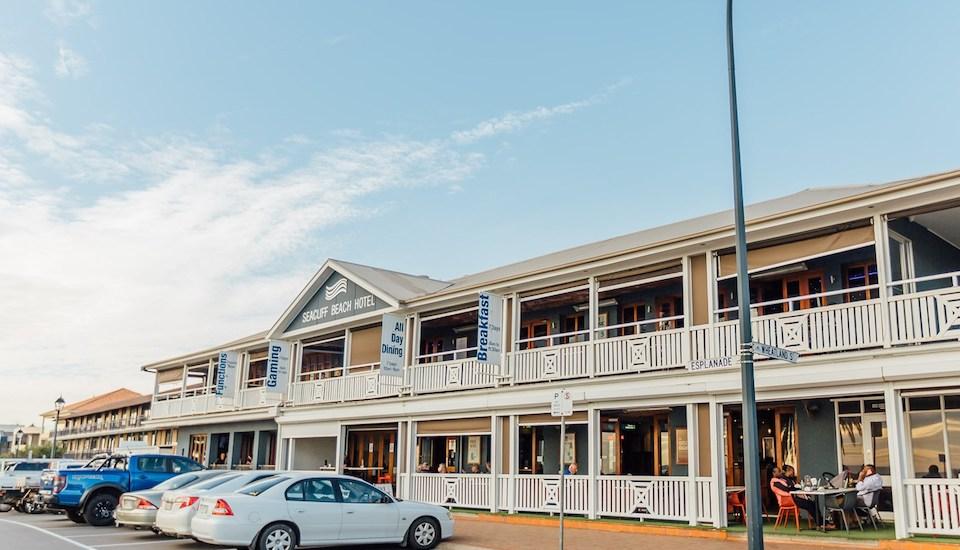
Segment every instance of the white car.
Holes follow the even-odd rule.
[[[441,540],[453,536],[454,524],[450,511],[440,506],[396,500],[368,483],[353,477],[322,472],[287,472],[250,485],[233,493],[211,493],[200,498],[198,511],[192,522],[192,536],[199,541],[215,545],[248,547],[261,550],[291,550],[298,547],[388,543],[406,545],[418,550],[434,548]]]
[[[163,534],[179,537],[191,536],[191,522],[197,510],[199,497],[211,492],[224,493],[232,492],[249,484],[277,474],[275,471],[250,471],[246,472],[225,472],[218,476],[181,489],[170,490],[163,493],[160,506],[156,513],[154,526],[157,531]]]

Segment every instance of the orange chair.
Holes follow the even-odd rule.
[[[799,509],[794,501],[792,496],[775,493],[778,502],[779,510],[774,527],[774,529],[780,526],[786,526],[789,520],[791,514],[794,516],[797,532],[800,532],[799,513]],[[808,528],[812,528],[811,518],[807,517]]]
[[[746,507],[743,498],[744,492],[733,492],[729,494],[728,501],[728,508],[735,514],[740,513],[741,520],[745,525],[746,521]]]
[[[377,483],[379,484],[383,484],[392,483],[393,479],[392,480],[392,475],[388,474],[382,474],[377,476]]]

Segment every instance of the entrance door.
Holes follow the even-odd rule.
[[[863,416],[864,429],[864,464],[874,464],[883,481],[884,486],[890,486],[891,481],[887,425],[883,414],[868,414]],[[856,476],[856,471],[850,473]]]
[[[550,339],[544,337],[551,335],[549,321],[545,319],[541,320],[530,321],[523,324],[520,328],[520,340],[540,338],[537,340],[520,343],[520,349],[523,350],[534,348],[547,347],[550,345]]]
[[[206,465],[206,455],[207,437],[206,433],[201,435],[191,435],[188,456],[197,462]]]

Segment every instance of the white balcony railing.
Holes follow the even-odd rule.
[[[514,510],[530,512],[559,512],[560,494],[559,488],[560,482],[560,475],[518,475],[513,477],[514,493]],[[565,476],[563,498],[565,512],[573,514],[580,514],[587,515],[589,511],[589,476]]]
[[[482,364],[474,357],[447,358],[454,354],[470,355],[472,348],[423,357],[418,360],[449,359],[441,362],[424,362],[405,368],[402,377],[382,376],[377,363],[298,374],[290,389],[289,402],[293,405],[320,404],[464,390],[602,376],[682,369],[692,361],[738,355],[738,321],[719,321],[689,328],[683,315],[517,341],[518,345],[531,348],[505,353],[501,366]],[[878,285],[751,304],[758,311],[777,305],[788,311],[753,317],[754,340],[799,352],[805,356],[960,340],[960,272],[888,283],[887,297],[879,297]],[[152,417],[157,418],[202,413],[219,409],[215,399],[208,394],[210,387],[155,396]],[[242,389],[234,407],[243,409],[263,405],[258,387]],[[830,296],[846,299],[870,297],[861,300],[804,309],[800,305],[821,304]],[[896,293],[935,281],[944,288],[901,294]],[[633,334],[610,337],[603,336],[625,332]]]
[[[960,535],[960,479],[908,479],[904,481],[907,500],[907,532],[914,535]]]
[[[404,483],[410,480],[410,500],[452,507],[490,509],[490,485],[493,477],[488,474],[460,474],[416,473],[411,475],[403,475]]]

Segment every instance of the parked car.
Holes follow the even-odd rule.
[[[50,460],[40,460],[22,459],[9,466],[0,476],[0,511],[6,512],[15,507],[22,511],[22,503],[25,497],[29,497],[31,493],[38,491],[41,483],[40,477],[42,472],[50,466]]]
[[[87,523],[94,526],[105,526],[113,524],[113,514],[122,493],[149,489],[170,478],[183,473],[201,470],[203,466],[188,458],[170,455],[145,454],[141,455],[112,455],[95,468],[65,469],[58,471],[51,494],[44,499],[48,509],[63,510],[70,519],[77,523]]]
[[[454,524],[450,511],[440,506],[397,500],[364,481],[352,477],[317,471],[285,473],[259,481],[232,493],[211,493],[200,498],[197,513],[191,524],[193,538],[209,544],[247,547],[263,550],[291,550],[299,546],[320,546],[389,543],[406,545],[418,550],[433,548],[443,539],[453,536]]]
[[[222,471],[203,470],[185,473],[175,476],[147,490],[124,493],[120,497],[118,505],[114,513],[115,522],[118,527],[153,528],[163,495],[168,491],[183,488],[221,476],[226,473]]]
[[[249,471],[243,472],[227,471],[221,476],[174,490],[168,490],[163,494],[160,509],[156,514],[155,529],[162,534],[179,537],[192,536],[191,523],[197,511],[199,498],[207,493],[229,493],[240,489],[245,486],[271,476],[277,475],[277,471]]]

